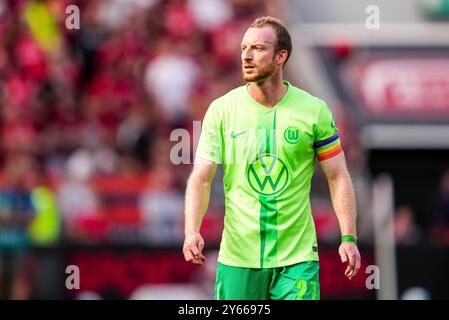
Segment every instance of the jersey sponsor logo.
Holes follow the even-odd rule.
[[[248,130],[245,130],[240,132],[234,133],[234,131],[232,131],[230,136],[232,137],[230,138],[237,138],[239,136],[248,132]]]
[[[284,162],[274,155],[270,154],[264,154],[258,156],[255,161],[248,166],[247,173],[247,179],[252,189],[262,195],[269,196],[277,194],[285,189],[289,178],[288,169]]]
[[[284,139],[287,143],[291,144],[295,144],[298,143],[302,136],[301,132],[299,128],[295,126],[289,126],[284,132]]]

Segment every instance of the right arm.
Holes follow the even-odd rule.
[[[218,166],[217,163],[197,157],[191,174],[188,180],[187,185],[185,199],[185,239],[183,247],[183,253],[186,261],[189,261],[196,264],[202,264],[206,258],[202,253],[204,245],[204,241],[200,233],[200,229],[204,215],[209,205],[211,185]]]

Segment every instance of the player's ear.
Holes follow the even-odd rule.
[[[288,53],[287,50],[283,50],[279,51],[276,55],[276,63],[279,64],[284,64],[287,58]]]

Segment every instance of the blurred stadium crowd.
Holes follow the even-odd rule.
[[[240,73],[239,46],[243,32],[256,16],[267,15],[282,16],[283,1],[231,0],[110,0],[106,1],[68,0],[5,0],[0,3],[0,271],[15,270],[19,275],[11,277],[11,293],[7,293],[0,279],[1,297],[29,298],[29,284],[19,274],[29,247],[49,247],[63,243],[179,245],[183,238],[183,194],[190,165],[172,165],[169,155],[173,143],[169,140],[171,130],[182,128],[192,132],[192,121],[201,120],[210,102],[232,88],[242,84]],[[399,206],[396,216],[396,233],[398,242],[412,245],[424,240],[426,233],[414,220],[413,209]],[[210,212],[205,218],[203,230],[206,240],[216,243],[220,240],[223,210],[219,178]],[[436,207],[439,219],[437,225],[449,226],[449,170],[441,180],[441,187]],[[67,29],[66,23],[68,5],[77,5],[80,10],[80,29]],[[338,241],[338,226],[335,219],[321,223],[317,216],[317,228],[324,233],[332,232],[328,239]],[[318,178],[315,190],[328,199],[325,181]],[[436,233],[449,244],[449,228],[444,228]],[[362,161],[356,150],[348,152],[350,162]]]

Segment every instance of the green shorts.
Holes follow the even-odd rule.
[[[284,267],[260,269],[244,268],[230,266],[218,263],[217,270],[215,288],[215,299],[220,300],[320,300],[319,279],[319,266],[318,261],[306,261],[300,263]]]

